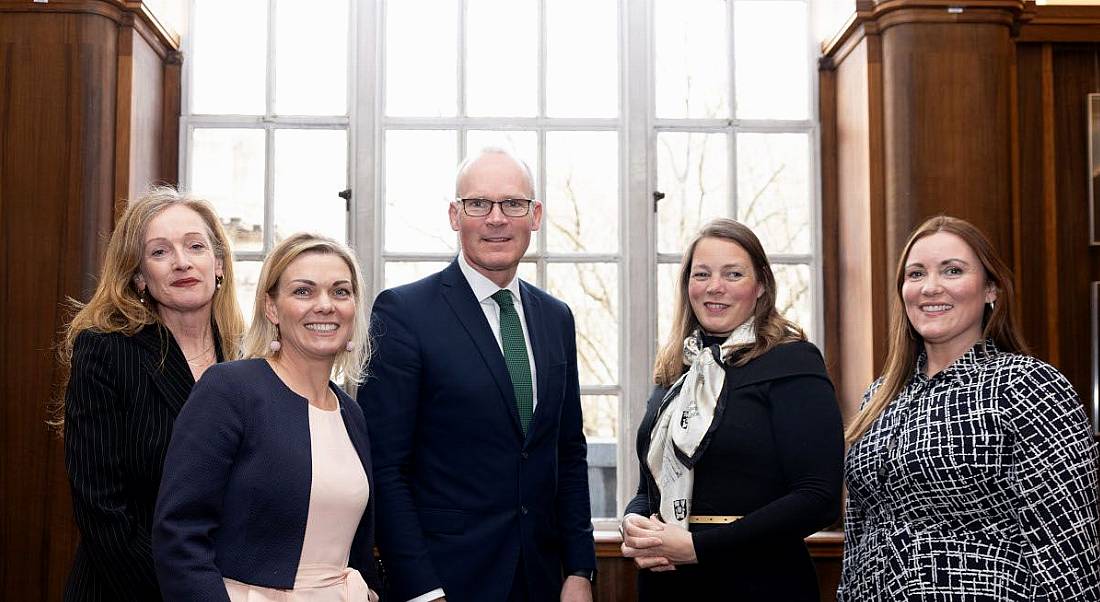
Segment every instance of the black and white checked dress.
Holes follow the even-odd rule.
[[[1100,601],[1100,513],[1098,509],[1097,452],[1081,402],[1067,380],[1054,367],[1032,357],[1001,352],[989,341],[975,346],[945,370],[929,379],[923,375],[923,353],[911,381],[848,452],[845,466],[849,497],[845,518],[846,542],[838,602],[905,601],[949,602]],[[881,382],[876,381],[864,396],[864,404]]]

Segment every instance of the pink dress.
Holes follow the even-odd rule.
[[[223,579],[231,602],[364,602],[376,600],[377,596],[369,589],[359,572],[347,566],[354,534],[367,505],[369,493],[368,481],[360,459],[351,442],[339,410],[327,411],[309,405],[309,418],[312,464],[312,481],[304,540],[294,588],[290,590],[275,589],[246,584],[228,578]]]

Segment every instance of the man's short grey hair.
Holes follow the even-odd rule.
[[[456,199],[460,195],[459,186],[462,178],[471,165],[479,159],[486,155],[497,154],[504,155],[516,162],[522,168],[528,187],[533,198],[535,189],[532,172],[527,163],[510,150],[502,147],[494,146],[487,146],[480,149],[480,150],[467,156],[457,167],[455,179],[455,195]]]

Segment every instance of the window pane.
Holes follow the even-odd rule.
[[[413,282],[443,269],[448,266],[448,262],[386,262],[384,266],[384,288],[390,288]]]
[[[772,264],[773,271],[777,282],[777,309],[785,317],[801,326],[808,338],[813,339],[813,297],[811,287],[810,269],[808,265],[790,265]]]
[[[194,128],[189,166],[191,189],[196,195],[213,203],[236,251],[257,251],[263,249],[265,148],[265,132],[257,129],[222,129]]]
[[[618,395],[582,395],[581,399],[587,447],[588,479],[592,519],[618,517],[616,505],[616,479],[617,475],[615,438],[618,420]]]
[[[526,163],[531,170],[537,188],[538,172],[537,132],[531,131],[505,131],[471,130],[467,132],[466,156],[470,155],[488,147],[501,148],[510,151]]]
[[[656,57],[656,115],[660,118],[723,118],[729,116],[729,56],[726,4],[725,0],[694,0],[688,3],[677,0],[656,0],[655,13]]]
[[[810,74],[808,62],[808,28],[806,3],[797,1],[756,0],[750,1],[738,0],[734,5],[735,74],[737,117],[744,119],[807,119],[809,115],[810,97]]]
[[[617,3],[613,0],[556,0],[546,3],[547,60],[547,114],[556,117],[615,117],[619,114],[618,78],[618,20]]]
[[[614,442],[617,438],[618,416],[618,395],[582,395],[581,400],[583,416],[583,423],[584,433],[590,444],[597,441],[604,442]]]
[[[760,239],[767,253],[807,253],[811,252],[810,241],[811,215],[810,211],[809,138],[807,134],[737,134],[738,176],[738,217],[753,230]]]
[[[345,200],[338,196],[339,192],[347,188],[347,138],[345,130],[284,130],[275,131],[275,165],[274,200],[275,240],[279,241],[296,232],[302,231],[322,234],[346,243],[347,239],[347,212]]]
[[[659,263],[657,270],[657,288],[658,328],[656,334],[656,348],[660,349],[667,341],[671,333],[672,322],[678,309],[677,286],[677,278],[680,267],[678,263]]]
[[[535,116],[536,110],[538,29],[537,24],[537,6],[535,0],[468,0],[466,15],[467,19],[466,114],[473,116]]]
[[[457,248],[456,235],[451,229],[448,217],[448,204],[454,197],[457,140],[456,133],[450,130],[390,130],[386,134],[385,175],[385,250],[397,252],[455,252]]]
[[[666,195],[658,204],[658,252],[669,253],[681,252],[702,225],[711,219],[728,214],[729,201],[727,136],[721,133],[658,133],[657,142],[658,174],[658,189]]]
[[[539,286],[537,275],[537,265],[532,262],[521,262],[518,267],[517,274],[519,278],[527,282],[536,286]]]
[[[615,252],[619,249],[618,232],[618,173],[618,133],[611,131],[587,132],[547,132],[546,137],[547,184],[544,221],[549,249],[555,251],[595,253],[600,252]]]
[[[347,115],[348,0],[279,0],[276,6],[275,99],[275,113],[285,115]]]
[[[263,262],[255,261],[235,261],[233,265],[236,295],[246,325],[251,323],[254,311],[255,294]]]
[[[618,315],[618,266],[614,264],[584,263],[552,264],[546,266],[550,293],[568,304],[575,317],[580,385],[610,385],[617,384],[619,372]]]
[[[457,109],[457,0],[391,0],[385,4],[386,17],[385,50],[386,63],[385,70],[386,114],[402,116],[454,116]]]
[[[267,42],[267,0],[236,0],[229,2],[218,0],[196,0],[193,16],[193,62],[191,82],[192,98],[191,112],[195,114],[265,114]]]

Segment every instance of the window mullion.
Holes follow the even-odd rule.
[[[458,0],[457,30],[457,51],[456,78],[457,100],[456,104],[457,116],[461,118],[466,116],[466,73],[467,57],[466,32],[467,0]]]
[[[815,341],[823,352],[826,350],[826,330],[824,326],[824,311],[822,250],[822,176],[820,168],[821,142],[820,143],[819,82],[816,71],[818,48],[813,26],[808,26],[806,30],[807,71],[805,75],[810,81],[810,99],[811,105],[809,113],[811,125],[810,139],[812,144],[809,156],[809,172],[811,180],[810,202],[811,250],[813,257],[810,263],[811,272],[813,333]]]
[[[351,230],[349,239],[365,271],[363,289],[372,298],[381,280],[375,260],[379,254],[377,230],[374,223],[376,191],[374,185],[376,174],[376,123],[374,106],[378,100],[376,80],[379,65],[377,43],[380,31],[378,14],[381,9],[381,2],[364,3],[352,1],[350,5],[353,34],[349,38],[348,50],[352,70],[349,79],[349,137],[351,141],[349,184],[352,190],[352,211],[348,216]]]
[[[276,36],[277,4],[276,0],[268,0],[266,45],[267,43],[267,53],[265,87],[265,116],[262,121],[265,134],[264,224],[263,229],[263,253],[270,252],[275,243],[274,222],[274,195],[275,191],[274,178],[275,153],[274,144],[274,126],[271,119],[274,115],[275,67],[277,52],[277,43]]]
[[[265,88],[265,116],[270,117],[275,114],[274,105],[274,99],[276,83],[276,71],[275,67],[277,54],[276,25],[277,15],[276,16],[277,4],[276,0],[268,0],[267,41],[267,54]]]
[[[617,440],[617,509],[621,512],[637,487],[638,463],[634,449],[632,435],[645,410],[645,404],[651,384],[650,373],[654,355],[656,303],[655,258],[655,216],[652,200],[655,179],[653,160],[650,151],[653,134],[651,125],[654,93],[652,71],[652,0],[620,0],[620,112],[623,122],[622,137],[624,150],[621,154],[624,188],[620,198],[621,229],[620,244],[623,257],[620,273],[620,296],[621,318],[620,328],[621,386]]]
[[[275,153],[274,144],[274,126],[267,124],[264,128],[265,138],[265,167],[264,200],[263,250],[265,254],[271,251],[275,244],[274,221],[274,195],[275,191],[274,178]]]

